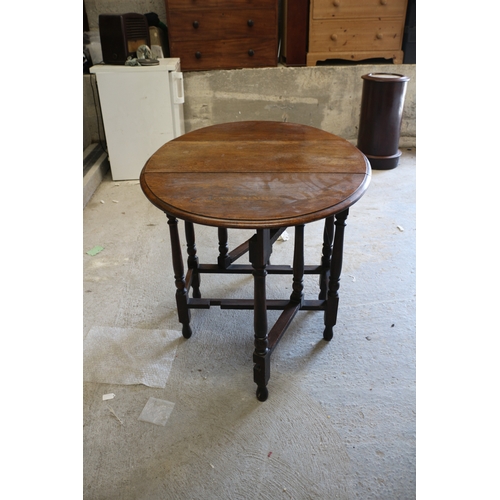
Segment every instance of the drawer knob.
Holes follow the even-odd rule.
[[[247,24],[250,28],[251,27],[254,25],[254,21],[251,19],[250,18],[247,22]]]
[[[340,5],[340,0],[333,0],[333,4],[335,7],[339,7]]]
[[[254,56],[255,53],[254,50],[250,49],[249,51],[248,49],[248,55],[250,56]]]
[[[202,58],[201,57],[201,52],[198,51],[195,53],[195,57],[198,59]]]
[[[333,41],[337,41],[337,35],[333,34],[331,35],[330,36],[331,40]]]
[[[380,0],[380,4],[382,5],[386,5],[387,4],[387,0]]]
[[[195,20],[192,24],[195,29],[197,29],[199,26],[199,22]]]
[[[381,40],[383,37],[382,33],[377,33],[376,36],[377,39]]]

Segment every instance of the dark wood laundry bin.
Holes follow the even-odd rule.
[[[397,167],[401,153],[399,149],[399,143],[403,109],[407,85],[410,78],[400,74],[382,73],[370,73],[362,76],[363,84],[361,108],[357,146],[359,150],[363,152],[370,162],[372,169],[387,170]]]

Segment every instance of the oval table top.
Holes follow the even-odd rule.
[[[340,137],[313,127],[292,123],[265,121],[247,121],[214,125],[190,132],[166,143],[148,160],[141,172],[140,181],[142,189],[151,203],[168,214],[196,223],[218,227],[252,229],[286,227],[316,221],[344,210],[356,202],[365,193],[371,178],[371,168],[368,160],[355,146]]]

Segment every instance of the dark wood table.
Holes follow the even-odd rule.
[[[191,337],[190,310],[215,306],[228,309],[254,309],[254,380],[257,385],[257,398],[264,402],[268,396],[267,386],[270,376],[270,356],[299,309],[324,311],[324,340],[331,340],[336,322],[339,298],[338,293],[342,262],[344,229],[349,207],[359,200],[368,187],[371,176],[370,164],[364,155],[346,140],[316,128],[297,124],[266,121],[252,121],[220,124],[193,131],[166,143],[148,161],[141,172],[140,181],[143,192],[151,203],[167,214],[170,233],[178,315],[184,338]],[[254,300],[201,298],[200,277],[202,273],[251,273],[254,278]],[[218,227],[219,256],[216,264],[201,264],[198,259],[195,238],[194,223]],[[304,265],[304,224],[323,219],[324,223],[322,257],[319,265]],[[295,233],[293,265],[269,265],[273,244],[286,228],[293,226]],[[266,300],[266,278],[267,274],[288,274],[292,276],[292,293],[286,300]],[[228,228],[252,229],[256,232],[247,242],[230,251],[228,243]],[[303,291],[303,274],[319,274],[319,295],[317,300],[306,300]],[[187,248],[187,273],[185,273],[178,229],[178,219],[184,220]],[[283,311],[273,327],[268,330],[267,309]],[[250,264],[233,264],[236,260],[248,252]]]

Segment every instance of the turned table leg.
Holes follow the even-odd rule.
[[[182,252],[179,237],[177,217],[167,214],[171,242],[173,267],[176,287],[176,299],[179,322],[183,324],[182,331],[182,335],[186,338],[191,338],[192,332],[190,325],[190,312],[188,308],[188,297],[185,278]]]
[[[333,337],[333,327],[336,323],[338,309],[339,297],[338,291],[340,286],[340,279],[342,264],[343,250],[344,230],[346,223],[346,219],[348,215],[348,209],[335,215],[335,232],[333,246],[327,301],[324,318],[325,328],[323,336],[325,340],[330,341]]]
[[[194,298],[201,298],[200,287],[200,274],[198,270],[199,261],[198,260],[195,240],[194,223],[186,221],[184,223],[185,228],[185,232],[187,244],[188,258],[188,268],[192,270],[192,276],[191,285],[193,289],[192,294]]]
[[[321,300],[326,300],[327,296],[329,276],[330,276],[330,271],[334,230],[334,216],[326,217],[324,224],[323,242],[321,264],[322,269],[320,274],[319,281],[320,291],[318,299]]]
[[[270,229],[259,229],[255,235],[250,239],[249,248],[249,257],[253,268],[254,286],[254,344],[255,348],[253,356],[254,366],[254,381],[257,385],[257,389],[256,393],[258,401],[265,401],[268,396],[267,384],[270,377],[270,351],[268,347],[268,329],[266,299],[266,263],[268,262],[272,249],[270,241]]]
[[[291,302],[297,302],[302,305],[304,297],[303,291],[304,261],[304,225],[297,225],[295,228],[293,267],[293,277],[292,292],[290,298]]]
[[[218,267],[225,269],[231,264],[231,259],[228,253],[229,252],[228,237],[228,232],[227,228],[218,228],[219,251],[218,262]]]

